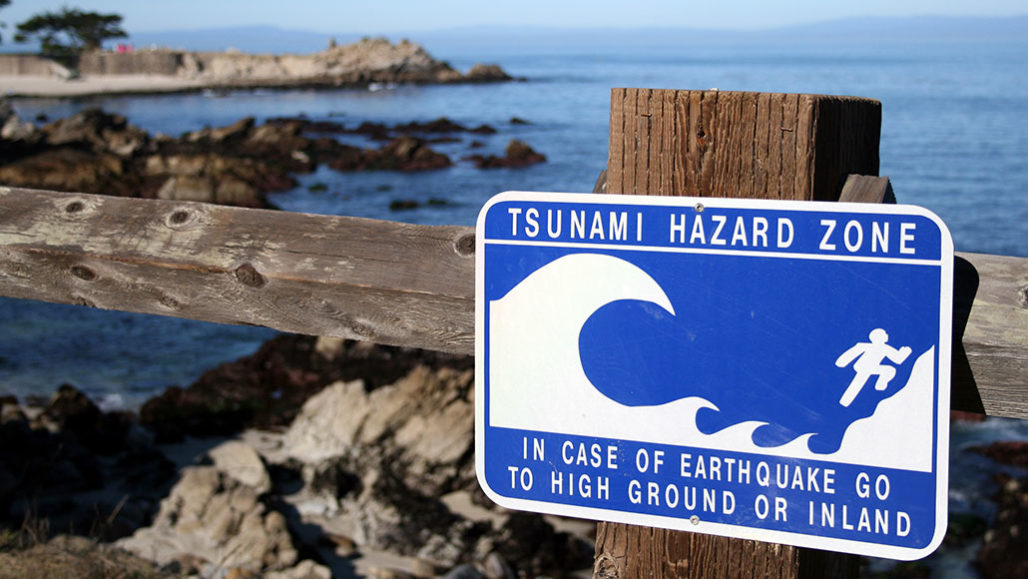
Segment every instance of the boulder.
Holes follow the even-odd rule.
[[[218,445],[207,453],[217,469],[242,484],[253,489],[259,495],[264,494],[271,490],[272,486],[270,477],[261,457],[252,447],[239,441],[231,440]]]
[[[969,451],[974,452],[987,457],[999,463],[1015,466],[1023,468],[1028,468],[1028,441],[998,441],[985,446],[975,446],[966,449]]]
[[[406,134],[415,133],[443,133],[466,132],[467,128],[445,117],[440,117],[438,119],[424,123],[414,122],[397,125],[393,128],[397,132]]]
[[[13,113],[5,119],[0,120],[0,138],[13,141],[30,141],[34,139],[38,133],[36,127],[32,122],[23,120],[17,115]]]
[[[0,182],[10,186],[48,189],[71,192],[87,192],[132,195],[135,191],[135,180],[125,175],[125,165],[123,159],[111,154],[98,154],[73,148],[60,147],[46,150],[17,160],[12,163],[0,166]]]
[[[288,531],[285,517],[261,502],[258,491],[217,466],[188,467],[182,470],[181,478],[161,505],[152,526],[140,529],[131,536],[117,542],[117,546],[162,565],[173,563],[185,555],[197,557],[221,569],[236,568],[254,573],[287,569],[296,563],[299,556]]]
[[[474,65],[464,76],[465,80],[473,82],[500,82],[513,80],[499,65],[493,64],[484,64],[480,63]]]
[[[222,178],[217,184],[214,194],[213,202],[220,204],[239,206],[263,206],[263,198],[258,192],[255,187],[248,182],[232,176]]]
[[[123,157],[130,157],[148,143],[149,135],[143,130],[129,124],[124,116],[107,113],[98,108],[90,108],[69,117],[63,118],[44,126],[41,130],[45,135],[47,144],[57,147],[69,145],[93,150],[98,153],[111,153]]]
[[[227,126],[213,129],[208,132],[208,139],[213,143],[223,143],[228,141],[239,140],[247,136],[253,129],[256,120],[252,117],[246,117]]]
[[[86,534],[109,540],[131,533],[149,520],[172,467],[165,457],[153,451],[152,442],[138,429],[129,413],[104,413],[82,393],[70,385],[63,385],[43,408],[18,408],[11,404],[4,404],[4,417],[0,425],[0,525],[21,526],[28,517],[48,521],[51,529]]]
[[[453,164],[446,155],[437,152],[430,148],[424,140],[409,136],[401,136],[394,139],[378,150],[368,151],[365,155],[365,168],[381,170],[418,171],[444,168]]]
[[[495,168],[518,168],[547,161],[545,155],[539,153],[520,140],[514,139],[508,143],[503,157],[498,157],[494,155],[485,156],[481,155],[473,155],[467,158],[475,163],[475,167],[488,169]]]
[[[176,175],[167,179],[157,192],[156,197],[163,200],[205,202],[209,203],[215,201],[215,186],[211,179],[205,176],[189,175]]]
[[[397,382],[368,392],[361,381],[335,383],[309,399],[286,433],[284,445],[290,458],[306,464],[315,464],[331,459],[342,458],[352,471],[366,472],[371,463],[387,456],[390,470],[408,486],[426,495],[437,496],[473,481],[471,460],[474,428],[473,371],[444,368],[433,370],[425,366],[418,366]]]

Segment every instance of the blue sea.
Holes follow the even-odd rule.
[[[869,97],[882,101],[881,175],[890,176],[899,202],[924,206],[941,216],[951,231],[958,251],[1028,256],[1028,69],[1028,40],[941,40],[749,39],[713,42],[683,38],[661,42],[605,41],[598,38],[564,42],[534,38],[503,40],[483,36],[450,41],[441,36],[425,48],[463,71],[476,62],[495,62],[523,81],[499,84],[439,86],[375,86],[372,90],[262,91],[69,100],[35,99],[17,101],[14,108],[27,120],[44,113],[52,120],[94,105],[123,115],[143,129],[174,135],[204,127],[227,125],[246,115],[263,119],[304,114],[314,120],[333,120],[354,127],[364,121],[393,124],[447,117],[466,126],[491,125],[499,131],[492,136],[469,135],[454,143],[434,145],[456,160],[473,152],[501,154],[509,139],[520,139],[548,157],[547,163],[521,169],[478,170],[466,161],[435,172],[341,174],[325,168],[299,177],[300,187],[271,197],[284,210],[380,218],[427,224],[472,224],[486,199],[504,190],[589,192],[606,162],[610,88],[617,87],[708,89],[836,94]],[[63,382],[73,383],[107,405],[134,407],[169,385],[187,385],[206,369],[250,352],[275,333],[266,329],[237,327],[4,299],[0,301],[0,392],[47,395]],[[957,445],[995,431],[1007,438],[1028,438],[1028,430],[1018,423],[990,422],[953,435]],[[392,200],[421,200],[423,209],[390,211]],[[320,193],[308,189],[317,182],[328,187]],[[471,140],[480,140],[485,147],[471,151]],[[443,205],[425,203],[431,199],[446,199]],[[530,124],[511,124],[512,116]]]

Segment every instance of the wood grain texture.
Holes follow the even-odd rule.
[[[608,193],[756,198],[776,198],[810,200],[837,200],[846,174],[877,175],[879,162],[878,145],[882,105],[876,100],[852,97],[711,91],[683,91],[618,88],[611,91],[611,136],[608,168]]]
[[[296,333],[333,336],[470,354],[474,345],[474,235],[471,227],[428,227],[373,220],[234,208],[196,203],[144,200],[77,194],[66,194],[0,187],[0,295],[225,323],[259,325]]]
[[[879,102],[859,98],[707,91],[681,91],[638,89],[612,89],[610,137],[606,190],[611,193],[707,197],[774,198],[797,200],[838,200],[847,173],[877,175],[881,111]],[[856,577],[858,570],[858,558],[768,543],[604,522],[599,524],[594,576],[608,578],[666,577]]]
[[[896,204],[896,199],[889,178],[864,175],[851,174],[846,176],[838,201],[843,202],[876,203]]]
[[[1005,257],[981,254],[957,253],[958,261],[963,260],[973,268],[965,276],[978,276],[971,280],[960,280],[961,270],[958,264],[954,316],[956,326],[962,318],[968,319],[961,338],[969,366],[970,376],[962,376],[959,358],[954,360],[954,409],[982,411],[989,415],[1012,417],[1024,419],[1028,418],[1028,258]],[[975,387],[982,408],[973,407],[976,399],[973,395]],[[962,296],[961,285],[974,287],[972,293],[965,289]]]

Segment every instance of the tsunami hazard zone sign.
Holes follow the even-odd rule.
[[[933,213],[913,206],[510,192],[492,198],[481,211],[477,225],[476,316],[476,467],[481,485],[494,501],[509,508],[706,533],[898,559],[923,558],[940,544],[946,528],[953,249],[947,228]]]

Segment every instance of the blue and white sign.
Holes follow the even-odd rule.
[[[476,464],[481,485],[495,502],[510,508],[698,532],[899,559],[923,558],[939,545],[946,529],[953,250],[949,231],[933,213],[913,206],[509,192],[493,197],[482,210],[477,223]]]

